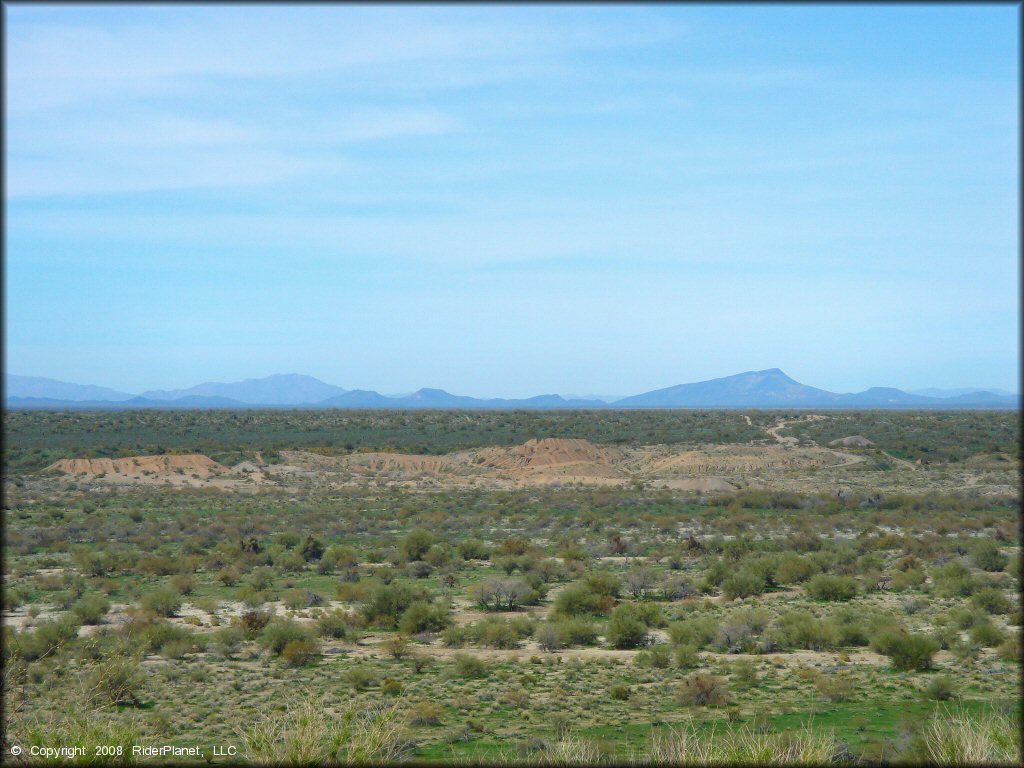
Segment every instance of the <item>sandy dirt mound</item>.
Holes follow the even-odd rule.
[[[874,445],[873,441],[861,435],[848,436],[831,441],[827,444],[831,446],[848,447],[870,447]]]
[[[46,469],[76,476],[83,475],[164,475],[184,473],[203,477],[228,471],[226,467],[201,454],[126,457],[119,459],[61,459]]]
[[[771,469],[825,467],[843,463],[843,458],[832,451],[814,448],[800,449],[790,449],[779,446],[754,447],[746,446],[725,446],[696,451],[686,451],[652,459],[644,469],[652,473],[667,475],[677,474],[690,475],[730,475],[750,473]]]
[[[201,454],[184,454],[128,457],[117,459],[62,459],[47,467],[50,472],[61,474],[76,482],[88,484],[96,483],[120,485],[168,485],[176,487],[198,487],[235,488],[258,484],[263,476],[257,472],[248,473],[236,472]]]
[[[491,447],[476,451],[472,460],[474,465],[512,480],[517,483],[531,485],[570,484],[581,483],[585,484],[612,485],[620,484],[629,478],[629,474],[611,465],[622,460],[623,453],[615,448],[599,446],[583,439],[557,438],[531,439],[524,444],[510,448]]]
[[[382,473],[395,472],[419,474],[436,474],[453,471],[458,468],[458,464],[447,457],[403,454],[379,453],[368,453],[352,455],[347,464],[354,470],[361,469],[369,473]]]
[[[608,465],[621,459],[623,455],[618,449],[598,446],[584,439],[559,438],[547,438],[543,439],[532,439],[522,445],[511,448],[485,448],[477,452],[478,462],[484,466],[504,470],[538,469],[580,463]]]

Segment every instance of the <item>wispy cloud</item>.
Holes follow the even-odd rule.
[[[336,380],[398,390],[451,376],[493,393],[497,366],[465,364],[476,355],[507,360],[508,375],[538,377],[523,389],[550,390],[545,371],[593,372],[573,387],[619,392],[701,376],[679,369],[693,359],[715,360],[711,374],[804,358],[808,377],[825,382],[837,348],[856,366],[867,357],[908,368],[940,359],[943,349],[984,349],[995,362],[1015,319],[1019,84],[1012,8],[797,9],[672,6],[18,6],[6,8],[8,351],[22,370],[76,376],[65,364],[124,367],[117,350],[157,346],[139,357],[151,371],[168,352],[187,379],[206,379],[211,359],[243,376],[258,355],[244,329],[257,328],[301,370],[303,354],[358,361]],[[609,349],[637,381],[607,379]],[[204,327],[223,336],[200,348]],[[139,318],[126,335],[124,317]]]

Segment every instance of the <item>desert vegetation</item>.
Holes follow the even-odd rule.
[[[837,413],[818,419],[774,412],[417,413],[293,411],[6,413],[3,630],[5,749],[14,746],[198,744],[226,746],[249,762],[460,760],[516,763],[933,762],[960,764],[1019,761],[1021,575],[1016,413]],[[224,468],[205,475],[178,461],[131,465],[121,479],[49,469],[56,461],[150,455],[206,456]],[[389,454],[446,457],[444,466],[373,465],[364,474],[332,461]],[[867,435],[876,447],[832,448],[836,461],[805,462],[832,439],[852,434]],[[660,482],[685,473],[726,478],[720,490]],[[603,469],[560,471],[582,463],[623,473],[612,479]],[[781,444],[769,429],[799,442]]]

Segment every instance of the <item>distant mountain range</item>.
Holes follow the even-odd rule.
[[[895,388],[874,387],[859,393],[835,393],[801,384],[776,368],[669,387],[610,401],[599,397],[565,397],[552,393],[524,399],[478,398],[454,395],[443,390],[425,388],[408,395],[386,396],[370,390],[346,390],[305,375],[283,374],[231,383],[203,383],[187,389],[147,391],[138,396],[102,387],[69,383],[50,379],[7,374],[5,381],[5,405],[9,408],[70,409],[178,408],[182,409],[239,408],[458,409],[611,409],[688,408],[943,409],[1019,409],[1021,397],[1001,390],[972,389],[903,391]]]
[[[142,393],[140,397],[147,400],[175,401],[188,397],[224,399],[252,405],[284,406],[319,402],[346,394],[347,390],[323,382],[313,377],[295,374],[277,374],[261,379],[249,379],[233,383],[205,383],[181,390],[151,390]]]

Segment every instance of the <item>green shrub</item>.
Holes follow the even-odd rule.
[[[150,611],[159,616],[168,617],[175,616],[182,603],[181,596],[177,591],[171,588],[165,587],[146,594],[141,598],[141,604],[143,608]]]
[[[323,604],[323,598],[317,593],[313,591],[305,589],[290,589],[282,593],[281,598],[284,605],[289,609],[295,611]]]
[[[444,645],[451,648],[460,648],[466,644],[468,634],[465,628],[456,624],[450,624],[442,633],[441,638]]]
[[[375,589],[367,602],[363,605],[362,611],[367,623],[374,624],[384,627],[395,627],[404,613],[413,603],[425,599],[422,591],[400,583],[382,585]]]
[[[825,631],[827,635],[834,635],[837,647],[850,646],[860,647],[867,646],[870,640],[869,620],[872,615],[859,607],[849,606],[840,606],[833,612],[828,621],[829,627]]]
[[[760,680],[755,663],[748,659],[738,659],[732,666],[732,671],[733,679],[738,687],[745,690],[756,686]]]
[[[473,625],[470,630],[478,643],[487,647],[502,649],[510,649],[519,647],[520,640],[530,634],[531,628],[528,621],[524,622],[509,621],[498,617],[489,617]]]
[[[244,630],[240,626],[233,625],[222,628],[213,633],[210,642],[211,651],[225,658],[230,659],[239,649],[245,638]]]
[[[322,637],[339,640],[344,639],[348,636],[348,619],[347,614],[339,609],[335,609],[334,611],[321,615],[317,621],[316,627],[318,634]]]
[[[723,595],[730,600],[761,595],[765,589],[765,582],[763,576],[751,568],[744,567],[727,577],[722,583],[721,587]]]
[[[180,573],[173,576],[170,581],[170,587],[182,595],[187,595],[192,593],[194,586],[194,580],[191,574],[187,573]]]
[[[560,642],[564,647],[593,645],[599,636],[597,625],[591,620],[584,617],[575,617],[559,620],[555,625]]]
[[[999,645],[1004,639],[1006,635],[998,626],[986,617],[975,623],[969,630],[969,636],[972,642],[983,647],[994,647]]]
[[[1002,572],[1006,567],[1010,559],[1001,552],[997,543],[990,539],[984,539],[976,544],[972,552],[971,558],[976,567],[989,572]]]
[[[122,630],[130,638],[136,641],[139,648],[147,653],[158,653],[166,646],[172,643],[191,640],[192,634],[183,627],[161,619],[149,621],[142,621],[136,626],[134,622],[125,626]]]
[[[991,587],[978,590],[970,599],[971,604],[989,614],[1006,614],[1011,610],[1012,606],[1002,590]]]
[[[611,687],[609,691],[610,698],[617,701],[625,701],[629,699],[630,695],[630,691],[629,686],[622,684],[618,684]]]
[[[466,560],[485,560],[490,558],[490,548],[482,540],[470,538],[459,541],[456,548],[459,556]]]
[[[921,587],[926,582],[926,575],[920,570],[912,568],[904,571],[898,570],[892,575],[890,588],[894,591],[900,592]]]
[[[890,629],[882,632],[872,640],[871,646],[876,652],[889,657],[892,665],[895,669],[903,671],[923,671],[933,668],[933,657],[939,645],[933,638],[923,635],[913,634],[903,630],[894,630]]]
[[[455,653],[452,658],[453,670],[455,674],[460,677],[471,678],[481,678],[486,677],[489,672],[489,666],[481,659],[471,655],[460,653]]]
[[[718,633],[718,623],[710,617],[696,617],[682,621],[674,622],[669,625],[669,635],[673,645],[691,645],[698,649],[708,647],[712,642]]]
[[[359,692],[368,688],[376,682],[376,674],[371,670],[363,666],[356,665],[349,668],[343,673],[343,677],[347,683],[351,686],[354,691]]]
[[[159,650],[159,654],[167,659],[178,660],[184,658],[186,654],[196,651],[195,643],[192,638],[182,638],[168,641],[161,645]]]
[[[27,751],[33,747],[41,748],[63,745],[74,745],[84,748],[86,757],[97,755],[101,747],[115,751],[120,749],[121,758],[108,759],[104,761],[112,764],[133,762],[132,753],[133,747],[144,743],[137,722],[122,717],[115,719],[98,717],[92,707],[79,708],[70,703],[58,713],[36,714],[10,722],[5,736],[10,744],[17,744]],[[41,758],[30,762],[40,764]]]
[[[15,635],[12,644],[14,653],[27,661],[34,661],[54,654],[63,646],[74,640],[77,636],[78,624],[70,617],[64,617],[40,623],[34,630],[21,632]]]
[[[293,667],[302,667],[313,663],[320,655],[320,643],[311,637],[292,639],[284,646],[280,654],[282,661],[287,665]]]
[[[646,650],[640,652],[636,658],[636,663],[642,667],[657,669],[664,669],[669,667],[672,657],[672,653],[670,647],[665,643],[656,643]]]
[[[947,615],[950,622],[956,627],[961,630],[969,628],[982,618],[982,614],[976,609],[961,605],[951,608]]]
[[[660,604],[653,602],[640,602],[634,604],[637,618],[649,627],[664,627],[668,625]]]
[[[805,582],[815,574],[818,570],[817,566],[810,560],[794,553],[786,553],[780,560],[775,570],[775,578],[781,584],[789,584]]]
[[[406,635],[413,635],[425,632],[437,632],[443,630],[448,624],[450,620],[447,607],[439,603],[429,604],[424,601],[420,600],[411,604],[403,613],[399,622],[399,630]]]
[[[552,613],[557,617],[571,617],[598,614],[605,610],[605,606],[600,597],[585,584],[577,584],[569,585],[555,597]]]
[[[91,625],[99,624],[110,609],[110,603],[106,599],[99,595],[90,595],[80,599],[72,606],[71,611],[82,624]]]
[[[819,651],[835,647],[838,641],[838,634],[833,624],[822,621],[806,611],[794,610],[781,614],[764,645],[776,644],[782,648],[795,648]]]
[[[269,589],[273,586],[274,573],[272,569],[268,567],[259,567],[252,570],[249,574],[246,580],[248,584],[254,591],[261,592]]]
[[[607,640],[612,647],[622,649],[636,648],[646,643],[648,635],[646,624],[638,616],[638,612],[634,605],[629,603],[624,603],[614,609],[610,617],[607,635]]]
[[[827,574],[818,574],[810,579],[806,586],[807,594],[814,599],[834,602],[851,600],[857,593],[856,581],[850,577]]]
[[[309,630],[292,620],[284,618],[275,618],[265,626],[260,636],[260,641],[272,654],[280,656],[287,645],[293,641],[300,640],[312,640]]]
[[[433,544],[435,540],[432,534],[428,531],[422,528],[417,528],[412,531],[403,538],[399,545],[399,551],[403,559],[407,561],[416,561],[421,560]]]
[[[682,644],[675,647],[675,658],[676,666],[682,669],[691,669],[700,666],[701,662],[700,654],[696,646],[689,644]]]
[[[978,583],[964,564],[959,561],[952,561],[933,572],[933,577],[936,593],[943,597],[969,597],[978,587]]]

